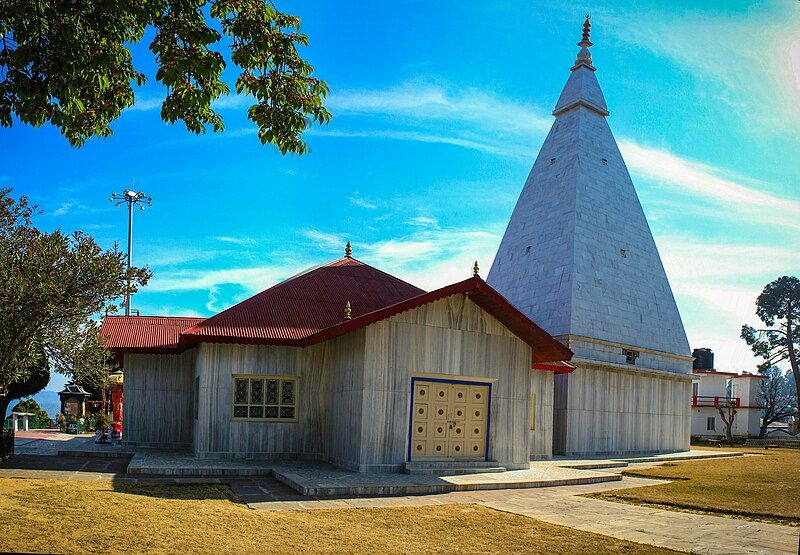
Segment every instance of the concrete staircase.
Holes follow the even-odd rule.
[[[498,466],[496,461],[416,461],[406,462],[404,468],[404,473],[411,474],[437,476],[449,476],[469,474],[488,473],[497,473],[506,472],[506,467]]]

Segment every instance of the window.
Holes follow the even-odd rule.
[[[708,417],[707,420],[707,430],[710,431],[715,431],[715,417]]]
[[[532,393],[530,397],[530,430],[535,432],[536,420],[536,393]]]
[[[234,376],[233,391],[233,419],[240,420],[284,421],[291,422],[297,421],[297,400],[298,378],[292,377],[238,376]]]
[[[635,365],[636,361],[640,354],[639,351],[627,349],[622,349],[623,354],[626,358],[626,363],[628,364]]]

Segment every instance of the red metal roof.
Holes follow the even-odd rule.
[[[213,342],[300,345],[309,337],[344,320],[345,304],[349,301],[354,319],[362,315],[424,293],[424,291],[406,282],[352,258],[343,258],[326,265],[314,268],[278,284],[184,331],[181,338],[182,345],[204,342]]]
[[[344,258],[305,272],[272,287],[206,320],[195,318],[139,317],[108,316],[104,321],[102,331],[108,338],[108,345],[117,354],[128,352],[175,352],[198,343],[266,344],[305,347],[340,336],[392,316],[456,294],[464,294],[533,348],[533,364],[570,360],[573,355],[571,351],[529,319],[478,276],[428,293],[408,283],[354,259]],[[547,365],[550,371],[570,371],[563,365]],[[352,319],[345,319],[345,304],[350,301]]]
[[[100,330],[101,336],[105,337],[107,346],[117,354],[142,352],[151,353],[167,353],[176,351],[181,331],[202,322],[204,318],[151,316],[106,316]]]
[[[566,361],[555,361],[553,362],[534,362],[532,365],[532,369],[537,370],[554,372],[555,373],[572,373],[576,368],[576,366]]]
[[[350,320],[342,320],[337,324],[308,337],[301,345],[307,346],[340,336],[392,316],[456,294],[465,293],[470,300],[496,318],[510,330],[533,348],[533,362],[547,362],[569,360],[573,357],[573,352],[541,328],[521,312],[478,276],[468,279],[428,293],[424,293],[397,303]]]

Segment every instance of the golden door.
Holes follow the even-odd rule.
[[[415,380],[412,428],[412,459],[427,458],[485,458],[488,416],[489,387],[485,385],[471,385]]]

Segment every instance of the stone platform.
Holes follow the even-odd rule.
[[[420,475],[397,473],[376,473],[347,471],[323,464],[307,463],[293,463],[289,465],[277,465],[272,467],[272,475],[279,481],[306,496],[319,497],[350,497],[434,494],[461,491],[534,488],[571,485],[580,485],[622,480],[621,475],[617,473],[579,470],[551,465],[533,465],[527,470],[465,474],[452,476]]]
[[[474,473],[449,475],[445,472],[438,474],[417,474],[347,471],[325,463],[298,461],[280,461],[213,459],[196,458],[191,453],[174,451],[137,451],[127,468],[127,474],[140,476],[201,477],[244,477],[271,476],[302,495],[315,498],[418,495],[483,490],[537,488],[557,486],[594,484],[622,480],[621,472],[630,465],[638,467],[680,460],[696,460],[742,455],[734,452],[696,451],[619,459],[579,459],[557,458],[552,460],[531,462],[529,469],[500,472],[482,472],[477,468]]]

